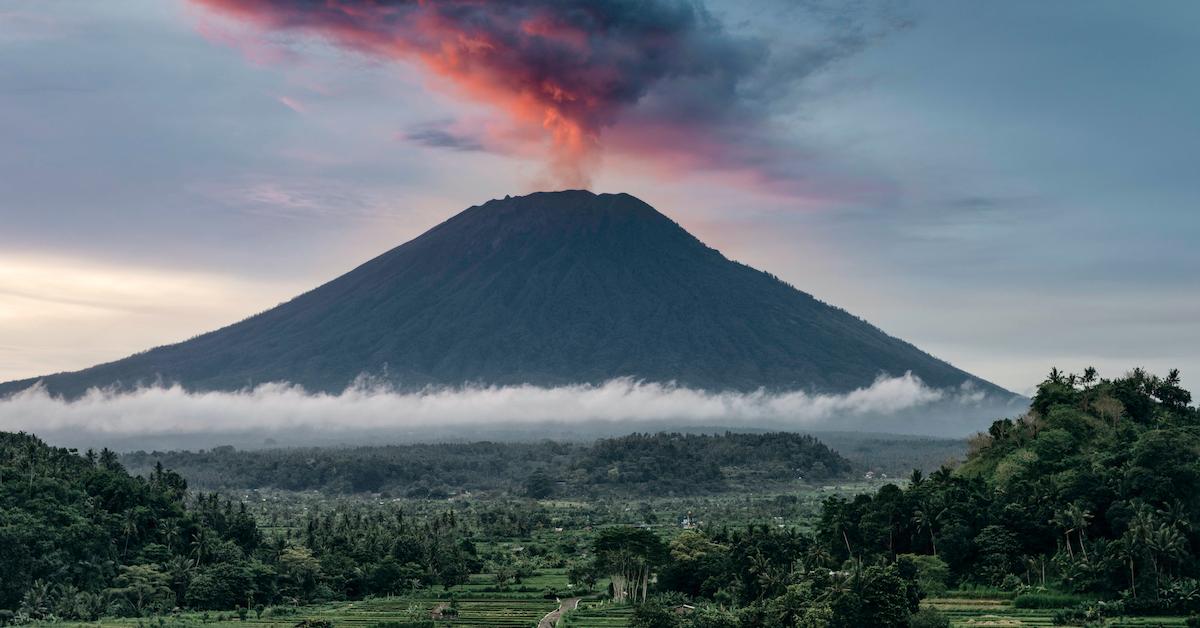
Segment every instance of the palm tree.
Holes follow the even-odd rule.
[[[1135,562],[1139,555],[1140,542],[1131,529],[1122,537],[1118,552],[1118,557],[1123,561],[1128,563],[1129,570],[1130,586],[1133,597],[1137,598]]]
[[[1067,507],[1064,513],[1067,521],[1076,533],[1085,561],[1089,560],[1084,542],[1085,538],[1085,531],[1092,517],[1091,513],[1085,510],[1076,502]],[[1069,546],[1070,540],[1068,531],[1068,536],[1067,540]]]
[[[166,565],[170,576],[171,582],[175,592],[177,605],[182,605],[185,595],[186,590],[191,578],[191,574],[196,565],[193,560],[183,556],[177,556]]]
[[[937,551],[935,531],[935,526],[938,521],[947,510],[943,509],[939,512],[933,513],[935,507],[929,502],[923,502],[919,508],[915,510],[911,521],[917,526],[918,531],[927,529],[929,533],[933,555],[937,557]]]
[[[20,612],[34,619],[43,619],[51,613],[51,589],[49,584],[40,579],[33,582],[22,598]]]
[[[930,480],[939,483],[947,483],[953,476],[953,471],[951,467],[947,465],[943,465],[930,474]]]
[[[1168,523],[1185,532],[1191,529],[1191,525],[1190,514],[1186,505],[1180,499],[1175,499],[1172,503],[1167,506],[1166,510],[1160,512]]]
[[[1068,515],[1066,510],[1056,513],[1051,521],[1059,527],[1064,530],[1064,535],[1069,556],[1072,561],[1074,560],[1073,550],[1073,546],[1071,542],[1071,534],[1074,530],[1071,517]]]
[[[1062,372],[1056,367],[1052,367],[1046,381],[1050,383],[1059,384],[1064,384],[1066,380]]]
[[[1151,547],[1151,540],[1155,527],[1154,519],[1148,509],[1143,509],[1137,513],[1131,522],[1125,536],[1129,549],[1131,579],[1133,578],[1134,562],[1134,557],[1139,556]],[[1152,550],[1150,555],[1156,583],[1158,579],[1158,569],[1157,558]]]
[[[138,529],[138,522],[134,510],[130,509],[125,511],[122,523],[122,531],[124,535],[124,546],[122,556],[122,560],[127,556],[129,541],[131,536],[137,533]]]
[[[38,443],[31,438],[26,444],[25,451],[29,469],[29,475],[28,494],[32,497],[33,485],[35,477],[38,448]]]
[[[273,541],[267,541],[266,545],[270,551],[270,554],[273,559],[273,562],[278,562],[278,559],[289,546],[286,536],[281,534],[275,536]]]
[[[196,531],[191,544],[192,554],[195,558],[195,564],[199,566],[211,549],[213,541],[212,536],[207,527],[201,527]]]
[[[1023,556],[1022,561],[1026,569],[1026,575],[1027,585],[1033,586],[1033,574],[1040,574],[1041,586],[1045,587],[1045,563],[1046,561],[1044,556],[1030,557],[1032,556]]]
[[[807,566],[811,569],[816,568],[827,568],[833,559],[831,555],[823,544],[815,543],[809,547],[806,557]]]
[[[918,469],[914,468],[911,474],[909,479],[910,487],[916,487],[920,485],[923,481],[923,476],[922,472]]]
[[[791,570],[786,570],[775,565],[758,550],[750,558],[749,572],[754,575],[759,585],[759,598],[776,595],[779,590],[787,585],[787,580]]]
[[[181,530],[177,520],[173,519],[169,519],[164,521],[161,527],[161,533],[167,547],[174,552],[180,538]]]
[[[1178,559],[1186,555],[1186,539],[1177,529],[1164,523],[1159,525],[1150,535],[1148,539],[1148,547],[1163,563],[1172,564]]]

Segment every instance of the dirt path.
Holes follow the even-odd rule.
[[[537,628],[554,628],[562,614],[568,611],[573,610],[578,606],[581,598],[576,597],[559,600],[560,604],[559,608],[549,613],[540,620]]]

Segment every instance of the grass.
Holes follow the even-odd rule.
[[[1095,601],[1096,597],[1076,594],[1053,592],[1033,592],[1021,594],[1015,597],[1012,602],[1014,607],[1024,609],[1059,609],[1073,607],[1085,602]]]
[[[1053,626],[1053,616],[1057,608],[1018,608],[1010,596],[1004,598],[981,594],[977,591],[952,591],[938,598],[929,598],[923,601],[923,606],[939,610],[949,618],[953,628],[1012,628]],[[1112,619],[1104,625],[1111,628],[1185,627],[1186,618],[1179,616],[1146,616],[1142,617],[1124,617]],[[1049,603],[1051,597],[1056,596],[1068,606],[1073,606],[1080,600],[1075,596],[1064,594],[1048,594],[1042,602]]]
[[[375,628],[380,624],[428,621],[433,610],[454,600],[459,615],[435,621],[436,628],[534,628],[539,619],[558,607],[555,600],[542,598],[540,593],[503,592],[497,593],[472,591],[472,587],[482,586],[486,579],[476,577],[474,582],[449,592],[421,590],[414,595],[300,607],[293,613],[277,616],[267,613],[259,620],[252,613],[243,623],[233,611],[204,613],[190,612],[159,618],[108,618],[96,623],[57,623],[55,628],[80,628],[100,626],[119,628],[290,628],[302,620],[329,620],[338,628]],[[1019,608],[1012,600],[969,591],[956,591],[947,596],[925,599],[923,607],[936,609],[946,615],[954,628],[1016,628],[1053,626],[1054,608]],[[632,612],[631,607],[602,600],[584,599],[577,609],[564,615],[559,628],[628,628]],[[1119,617],[1104,625],[1110,628],[1184,627],[1184,616]],[[562,573],[552,572],[538,576],[539,584],[552,585],[563,581]],[[1059,600],[1073,605],[1076,600],[1071,596],[1059,596]]]
[[[1016,595],[1015,592],[1002,590],[1002,589],[977,585],[968,585],[956,590],[948,591],[938,596],[942,598],[967,599],[997,599],[1010,600]]]
[[[97,623],[58,623],[53,626],[82,628],[96,625],[135,628],[290,628],[304,619],[332,621],[335,626],[371,628],[381,623],[405,623],[420,620],[428,620],[434,608],[447,604],[444,599],[396,597],[304,607],[293,614],[281,617],[266,616],[257,620],[252,613],[243,623],[234,612],[185,613],[161,618],[106,618]],[[436,621],[437,627],[474,628],[531,628],[545,615],[559,606],[555,601],[535,598],[516,598],[504,599],[469,597],[456,597],[458,615]]]
[[[525,578],[521,584],[511,584],[499,591],[492,577],[481,574],[474,574],[468,583],[446,591],[438,589],[419,590],[413,594],[307,606],[294,609],[286,607],[267,609],[260,619],[251,612],[243,622],[234,611],[187,612],[151,618],[107,618],[91,623],[63,622],[54,624],[55,628],[79,628],[101,626],[124,628],[290,628],[303,620],[325,620],[333,622],[336,627],[373,628],[379,624],[405,624],[430,620],[434,609],[454,605],[458,615],[445,617],[434,622],[437,628],[532,628],[548,613],[558,608],[558,601],[543,597],[547,589],[561,590],[568,588],[564,569],[545,569],[536,575]]]
[[[559,628],[628,628],[632,610],[630,606],[603,601],[592,601],[586,600],[581,602],[577,609],[565,614]]]

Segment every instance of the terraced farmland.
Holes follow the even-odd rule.
[[[610,602],[589,600],[583,600],[577,609],[565,615],[560,625],[561,628],[628,628],[632,610],[629,606],[614,604]]]
[[[992,598],[965,599],[951,598],[931,598],[924,601],[923,606],[937,609],[949,617],[954,628],[1014,628],[1054,626],[1053,619],[1055,611],[1046,609],[1018,609],[1012,605],[1011,600]],[[1113,628],[1136,627],[1162,627],[1185,626],[1185,617],[1124,617],[1111,620],[1105,625]]]
[[[298,613],[281,616],[265,615],[259,620],[252,614],[244,621],[239,621],[234,613],[184,614],[177,617],[164,618],[164,626],[200,626],[220,628],[290,628],[302,620],[326,620],[338,627],[369,627],[386,622],[408,622],[428,620],[435,608],[449,609],[449,600],[439,598],[417,598],[397,597],[301,608]],[[559,606],[554,600],[518,598],[460,597],[454,599],[457,615],[447,615],[436,621],[436,627],[475,628],[533,628],[543,616]],[[158,626],[157,620],[137,619],[104,619],[103,626],[130,626],[153,627]],[[78,624],[78,626],[93,626],[96,624]],[[72,626],[68,623],[55,626]]]

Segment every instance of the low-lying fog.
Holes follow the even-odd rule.
[[[918,377],[910,375],[877,379],[872,385],[843,394],[819,394],[803,392],[715,392],[618,378],[603,384],[548,388],[531,386],[432,388],[410,393],[361,383],[339,394],[310,393],[289,384],[266,384],[240,392],[191,392],[179,387],[150,387],[124,392],[93,389],[77,400],[54,397],[38,386],[0,400],[0,430],[33,432],[55,445],[133,449],[203,448],[230,443],[240,448],[442,440],[579,439],[639,431],[712,427],[781,429],[798,431],[839,430],[960,437],[985,428],[995,419],[1024,412],[1024,400],[996,399],[970,387],[942,390],[927,387]]]

